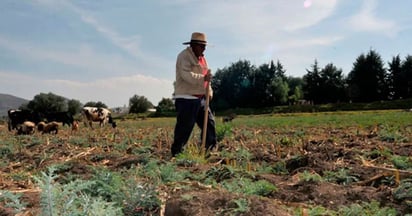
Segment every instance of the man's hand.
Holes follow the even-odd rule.
[[[211,69],[208,69],[208,71],[206,75],[204,77],[204,81],[210,82],[210,81],[212,77]]]

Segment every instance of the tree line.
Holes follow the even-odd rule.
[[[257,108],[296,104],[303,101],[313,104],[320,104],[346,102],[367,102],[411,98],[412,94],[412,56],[408,55],[403,59],[398,55],[393,57],[386,68],[381,56],[375,50],[371,50],[366,54],[362,54],[357,57],[350,72],[345,76],[342,70],[336,67],[332,62],[321,68],[316,59],[303,77],[298,77],[286,76],[286,71],[283,66],[278,60],[275,64],[272,60],[269,64],[263,64],[257,67],[253,65],[247,60],[240,60],[222,69],[218,69],[213,78],[212,87],[214,91],[214,97],[212,104],[216,111],[237,108]]]
[[[40,93],[34,96],[34,98],[27,103],[21,105],[18,109],[25,110],[46,114],[44,113],[63,112],[68,112],[73,115],[79,114],[83,106],[84,107],[94,107],[109,108],[104,102],[98,101],[90,101],[83,104],[77,99],[68,99],[62,96],[50,92],[48,93]],[[146,112],[149,108],[153,108],[153,105],[146,97],[137,95],[133,95],[129,100],[129,105],[127,111],[129,113],[141,113]],[[114,111],[118,111],[119,108],[114,108],[113,107]]]
[[[385,65],[380,54],[371,49],[368,53],[359,55],[356,59],[350,72],[345,76],[342,70],[332,63],[320,67],[316,58],[303,77],[286,76],[286,70],[280,61],[255,66],[246,60],[240,60],[222,69],[218,69],[213,76],[212,87],[214,91],[214,97],[210,104],[216,112],[237,108],[260,108],[284,105],[292,105],[298,103],[322,104],[331,103],[346,103],[351,102],[362,103],[412,98],[412,56],[408,55],[402,59],[399,55],[395,56]],[[109,108],[102,102],[88,102],[84,105],[74,98],[70,100],[52,93],[39,93],[28,103],[23,105],[19,108],[45,113],[50,112],[68,111],[74,115],[80,112],[82,106],[91,106]],[[170,114],[174,112],[174,104],[172,98],[163,98],[155,107],[145,96],[133,95],[129,100],[128,113],[144,113],[150,108],[156,108],[156,115]]]

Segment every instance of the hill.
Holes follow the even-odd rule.
[[[4,94],[0,93],[0,117],[3,116],[7,116],[7,111],[12,108],[17,108],[21,105],[30,101],[28,100],[13,96],[14,95]]]

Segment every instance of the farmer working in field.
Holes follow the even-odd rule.
[[[191,40],[182,44],[187,45],[191,45],[179,53],[176,64],[176,75],[174,96],[177,115],[177,120],[174,132],[174,140],[171,148],[171,152],[173,157],[182,152],[183,148],[186,144],[196,123],[201,128],[203,136],[203,127],[204,119],[206,119],[205,111],[206,99],[206,87],[210,98],[212,98],[212,89],[209,84],[212,76],[203,53],[205,51],[207,43],[205,33],[194,32],[191,36]],[[205,145],[206,151],[211,151],[217,142],[216,140],[215,121],[213,115],[208,106],[206,138]]]

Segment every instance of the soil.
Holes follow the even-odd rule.
[[[326,128],[315,128],[308,132],[310,139],[303,140],[301,146],[289,146],[275,147],[271,145],[260,145],[254,140],[234,131],[234,139],[221,142],[218,150],[234,148],[236,143],[240,143],[252,153],[251,161],[256,164],[273,164],[284,161],[287,173],[273,174],[256,174],[255,180],[265,180],[274,184],[278,189],[265,197],[259,196],[246,196],[241,194],[231,193],[221,188],[216,188],[193,181],[177,184],[165,185],[160,188],[164,204],[160,214],[165,215],[231,215],[237,207],[233,200],[246,199],[249,203],[247,212],[240,212],[236,215],[294,215],[290,208],[302,207],[302,215],[306,215],[305,210],[314,206],[318,206],[337,211],[344,206],[348,206],[357,203],[377,201],[384,207],[394,208],[402,215],[412,212],[411,206],[406,204],[411,199],[395,200],[393,194],[398,182],[394,180],[397,174],[386,162],[385,155],[378,153],[385,150],[400,156],[412,156],[412,143],[395,143],[383,141],[377,137],[375,131],[369,131],[352,134],[355,129],[351,128],[334,129]],[[72,145],[67,142],[70,137],[77,136],[71,134],[67,128],[59,131],[59,135],[49,135],[48,143],[41,143],[30,145],[25,145],[16,153],[10,156],[10,163],[5,166],[0,166],[0,176],[10,176],[14,174],[15,178],[0,178],[0,190],[5,190],[22,193],[24,202],[28,203],[28,210],[20,215],[39,215],[40,210],[39,201],[39,190],[29,177],[18,179],[18,175],[30,175],[38,170],[43,170],[51,164],[70,162],[71,166],[61,172],[61,179],[69,173],[87,177],[91,173],[87,165],[100,166],[105,166],[113,170],[128,168],[132,165],[142,163],[142,157],[132,154],[132,149],[139,146],[133,145],[122,154],[111,152],[111,146],[86,148]],[[344,168],[348,169],[354,181],[337,181],[333,182],[309,180],[302,180],[302,173],[325,177],[328,171],[338,171]],[[217,166],[223,166],[226,159],[217,153],[210,156],[208,164],[178,167],[193,172],[201,173]],[[155,147],[152,153],[162,161],[167,162],[171,160],[169,155],[170,139],[157,143],[152,143]],[[10,209],[0,206],[0,216],[13,215]],[[400,180],[412,177],[410,172],[399,172]],[[275,136],[287,136],[286,132],[272,131]],[[149,135],[153,130],[142,130],[140,136]],[[122,132],[116,138],[118,142],[127,136]],[[181,184],[190,184],[192,189],[187,191]],[[44,158],[44,152],[51,153],[48,158]],[[99,142],[93,139],[106,139],[104,136],[89,140]],[[360,157],[369,152],[368,157]],[[7,130],[3,126],[0,130]],[[8,136],[15,136],[10,132]],[[59,140],[56,143],[50,140]]]

